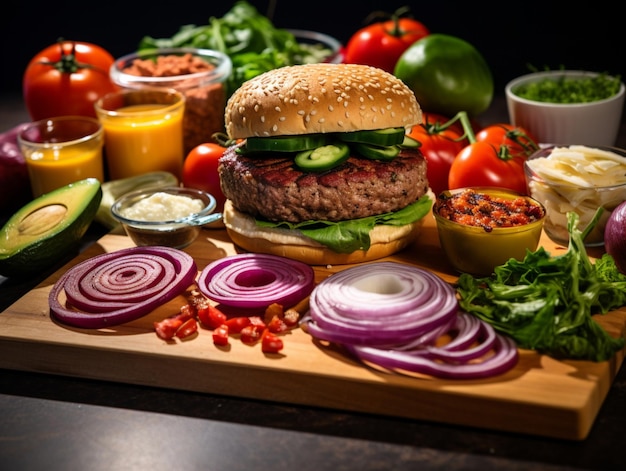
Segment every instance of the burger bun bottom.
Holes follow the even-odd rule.
[[[403,249],[411,243],[417,236],[423,223],[422,219],[411,224],[400,226],[378,225],[370,233],[371,244],[368,250],[358,250],[351,253],[338,253],[319,243],[295,231],[281,228],[262,228],[257,226],[254,218],[235,209],[231,202],[227,200],[224,208],[223,219],[227,232],[233,243],[248,252],[271,254],[285,257],[303,262],[310,265],[337,265],[350,264],[371,261],[391,255]]]

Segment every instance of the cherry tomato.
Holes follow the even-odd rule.
[[[413,127],[409,135],[420,143],[420,150],[426,159],[427,163],[427,176],[430,188],[436,195],[448,188],[448,178],[451,166],[455,158],[466,144],[462,141],[458,141],[463,135],[462,126],[460,134],[452,127],[441,130],[431,121],[428,121],[433,117],[425,118],[423,123]],[[442,117],[444,123],[449,121]]]
[[[221,189],[218,171],[218,161],[226,149],[218,144],[214,143],[204,143],[197,146],[190,151],[186,157],[183,167],[182,180],[183,186],[202,190],[206,191],[214,196],[216,200],[216,212],[222,212],[226,198]]]
[[[78,115],[96,117],[94,104],[101,96],[119,89],[110,79],[109,70],[114,61],[111,54],[99,46],[90,43],[74,41],[61,41],[44,49],[34,56],[26,67],[23,79],[23,94],[26,107],[32,119],[36,120],[65,115]]]
[[[539,149],[538,142],[536,138],[528,131],[525,128],[505,123],[499,123],[485,127],[476,134],[476,140],[489,142],[497,146],[507,145],[510,154],[516,157],[520,156],[525,157],[529,156]]]
[[[450,170],[448,184],[449,189],[468,187],[497,187],[510,189],[521,194],[527,194],[526,184],[523,166],[524,158],[511,156],[505,146],[498,147],[486,141],[478,141],[463,148],[452,163]]]
[[[380,68],[388,72],[393,73],[396,63],[401,55],[416,41],[428,35],[430,32],[424,24],[411,18],[400,18],[401,14],[405,13],[405,9],[399,9],[392,15],[390,20],[371,24],[357,31],[349,40],[345,48],[344,62],[369,65]]]

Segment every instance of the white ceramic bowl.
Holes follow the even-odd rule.
[[[615,146],[621,120],[626,92],[624,82],[621,83],[618,93],[607,99],[584,103],[560,104],[528,100],[514,94],[521,85],[559,77],[571,78],[592,77],[600,74],[584,71],[548,71],[529,74],[517,78],[508,83],[505,88],[505,92],[510,122],[514,125],[523,127],[535,136],[540,143],[566,145],[575,144],[591,146]]]

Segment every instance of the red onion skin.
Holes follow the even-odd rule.
[[[132,247],[90,258],[71,268],[60,277],[49,294],[49,303],[51,315],[60,322],[77,327],[94,329],[109,327],[132,321],[149,313],[159,306],[181,294],[194,282],[198,272],[196,263],[188,254],[179,250],[166,247]],[[117,295],[114,288],[110,285],[102,287],[98,280],[94,281],[93,273],[106,273],[108,265],[123,266],[134,292],[126,292],[122,281]],[[146,279],[163,278],[168,281],[159,284],[153,280],[153,289],[149,286],[142,286],[136,275],[138,261],[145,262],[148,258],[152,262],[161,261],[165,272],[162,276],[153,276],[152,270],[146,271]],[[66,293],[67,303],[63,305],[59,299],[62,292]],[[72,306],[70,299],[75,299],[82,309]]]
[[[607,222],[604,234],[605,251],[614,258],[617,267],[621,273],[626,274],[626,201],[623,202],[614,209]]]

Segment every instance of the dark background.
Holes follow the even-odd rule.
[[[626,21],[605,2],[586,2],[584,10],[576,7],[573,2],[553,2],[532,0],[524,2],[488,2],[414,1],[388,0],[349,2],[321,0],[303,1],[293,0],[251,1],[260,12],[269,16],[277,27],[317,30],[334,36],[345,44],[350,36],[362,26],[369,13],[378,10],[390,12],[403,5],[409,5],[415,18],[423,22],[433,32],[452,34],[467,40],[481,51],[493,71],[497,93],[502,93],[506,81],[530,71],[529,64],[541,69],[565,67],[571,69],[584,69],[626,76],[626,58],[624,28]],[[111,0],[107,2],[92,2],[73,0],[44,2],[14,2],[3,6],[0,22],[0,50],[2,59],[1,90],[5,92],[20,92],[21,76],[30,58],[42,49],[55,42],[59,37],[96,43],[118,57],[134,51],[143,36],[170,37],[184,24],[207,24],[211,16],[220,17],[232,7],[233,1],[186,1],[156,2]]]

